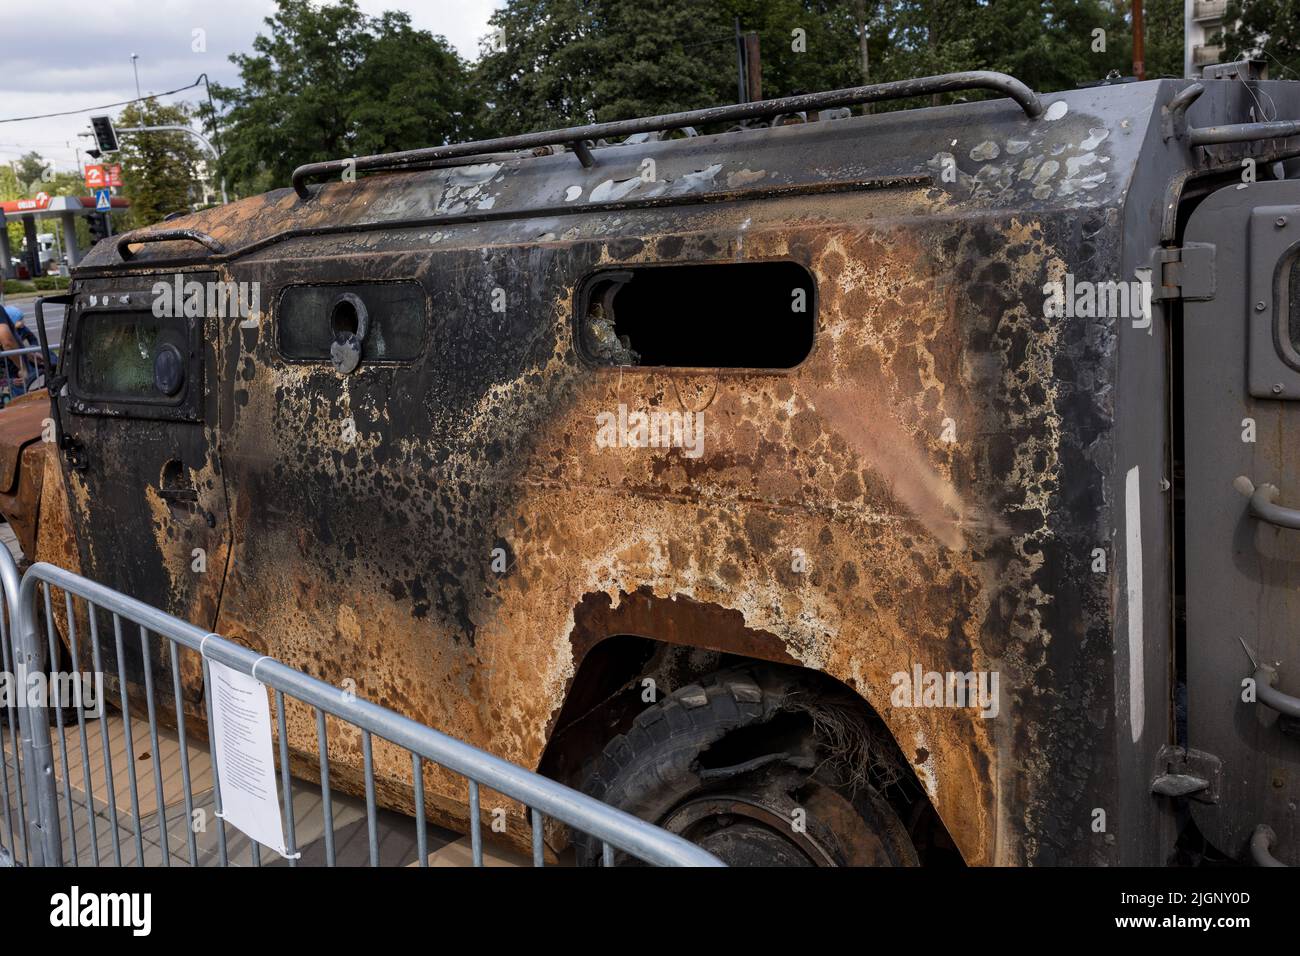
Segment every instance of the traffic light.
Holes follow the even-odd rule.
[[[109,236],[108,225],[106,221],[106,214],[97,213],[87,216],[91,247]]]
[[[119,147],[116,133],[108,116],[93,116],[91,120],[93,131],[97,141],[100,152],[105,154],[118,151]]]

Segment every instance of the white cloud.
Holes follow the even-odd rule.
[[[376,15],[386,9],[401,9],[410,15],[414,26],[445,37],[462,56],[470,60],[478,58],[478,40],[487,33],[487,21],[492,12],[505,4],[502,0],[399,0],[358,0],[358,4],[367,14]]]
[[[235,85],[239,76],[228,55],[251,50],[253,38],[267,29],[263,21],[276,7],[270,0],[41,0],[38,21],[29,20],[33,7],[6,1],[0,11],[0,37],[4,37],[4,69],[0,73],[0,119],[95,106],[129,99],[136,95],[131,53],[137,53],[140,89],[144,94],[186,86],[206,71],[212,82]],[[375,15],[392,8],[407,11],[415,27],[442,35],[468,60],[477,58],[479,38],[487,32],[487,19],[505,0],[357,0],[364,13]],[[90,142],[76,134],[89,129],[89,112],[73,116],[0,124],[0,162],[8,163],[33,148],[62,169],[75,169],[75,147]],[[204,30],[205,52],[192,51],[195,29]],[[170,98],[197,103],[202,88]],[[11,42],[16,37],[32,37],[32,43]]]

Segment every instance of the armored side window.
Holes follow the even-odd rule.
[[[1290,347],[1288,359],[1293,366],[1300,366],[1300,254],[1292,259],[1289,268],[1289,275],[1286,279],[1287,285],[1287,307],[1286,326]]]
[[[191,325],[197,324],[182,317],[158,317],[150,311],[124,310],[120,311],[88,311],[81,316],[76,330],[74,394],[87,403],[151,405],[181,405],[192,391],[190,379],[194,377],[193,363],[199,356]]]
[[[1249,219],[1249,241],[1245,246],[1249,296],[1247,300],[1248,352],[1248,384],[1251,397],[1285,401],[1300,401],[1300,217],[1294,216],[1294,206],[1265,205],[1251,208]],[[1224,247],[1220,246],[1218,254],[1222,259]],[[1215,292],[1211,280],[1210,297]],[[1224,275],[1221,264],[1218,273]]]
[[[808,270],[795,262],[781,261],[698,265],[648,266],[594,273],[581,285],[576,313],[579,318],[579,341],[587,359],[596,364],[617,366],[765,369],[790,369],[800,364],[811,351],[816,321],[814,280]]]
[[[282,291],[278,306],[278,340],[280,353],[291,360],[331,361],[331,345],[352,337],[360,341],[360,363],[413,361],[421,352],[427,328],[426,296],[421,285],[413,281],[291,286]]]

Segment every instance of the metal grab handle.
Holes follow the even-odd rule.
[[[1300,134],[1300,120],[1277,120],[1203,127],[1186,127],[1186,110],[1206,91],[1202,83],[1193,83],[1171,99],[1165,108],[1171,124],[1166,131],[1167,135],[1176,132],[1180,137],[1186,135],[1189,146],[1198,147],[1292,137]]]
[[[1248,477],[1240,476],[1234,482],[1234,487],[1243,494],[1249,497],[1248,513],[1253,517],[1277,526],[1293,529],[1300,529],[1300,509],[1290,508],[1276,504],[1280,491],[1275,485],[1266,483],[1256,486]]]
[[[1271,851],[1277,840],[1275,832],[1267,824],[1260,824],[1253,833],[1250,842],[1250,852],[1255,865],[1263,867],[1287,867],[1289,864],[1284,863],[1273,856]]]
[[[1300,699],[1279,691],[1273,686],[1277,679],[1277,669],[1269,664],[1259,662],[1253,674],[1257,700],[1282,714],[1295,718],[1300,719]]]
[[[126,261],[134,256],[130,249],[130,245],[184,240],[198,243],[214,254],[222,254],[226,251],[224,246],[218,241],[205,233],[191,229],[167,229],[163,230],[138,230],[121,235],[117,240],[116,247],[120,260]]]
[[[590,151],[585,148],[585,141],[683,127],[848,106],[895,99],[974,89],[989,90],[1013,99],[1030,119],[1039,118],[1044,109],[1038,95],[1022,82],[1009,75],[993,71],[966,71],[761,101],[580,126],[442,146],[306,164],[294,170],[291,184],[301,199],[310,199],[307,179],[336,175],[348,171],[398,170],[442,159],[471,156],[495,152],[510,152],[546,146],[572,145],[585,167],[592,163]]]
[[[1243,142],[1249,142],[1280,138],[1289,138],[1300,134],[1300,120],[1280,120],[1276,121],[1235,124],[1196,128],[1189,128],[1188,133],[1188,141],[1191,146],[1205,146]]]

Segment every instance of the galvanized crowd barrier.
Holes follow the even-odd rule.
[[[10,372],[8,358],[17,357],[20,364],[26,365],[24,357],[29,355],[36,356],[41,354],[42,350],[39,346],[26,346],[15,349],[0,350],[0,394],[6,401],[17,396],[13,394],[14,379]],[[24,381],[23,386],[25,392],[30,389],[30,384]],[[57,354],[57,349],[51,348],[52,353]]]
[[[534,866],[544,866],[544,827],[548,817],[602,841],[602,864],[612,865],[616,849],[649,864],[672,866],[721,866],[719,859],[682,838],[549,779],[354,695],[69,571],[39,562],[20,577],[8,549],[0,547],[0,576],[6,597],[0,628],[6,673],[14,676],[16,667],[52,675],[60,658],[50,591],[63,591],[68,644],[75,669],[81,660],[75,599],[83,601],[95,673],[102,673],[98,622],[101,612],[110,613],[127,754],[134,754],[124,655],[125,624],[139,629],[162,866],[172,861],[159,743],[159,727],[150,646],[151,634],[168,643],[185,812],[189,865],[200,865],[192,819],[194,806],[179,657],[182,650],[200,655],[207,725],[213,727],[210,663],[215,661],[256,679],[273,690],[278,733],[282,820],[289,866],[299,865],[285,710],[286,697],[315,710],[326,865],[336,865],[326,715],[360,731],[364,759],[365,811],[370,866],[380,865],[373,746],[377,738],[410,752],[414,794],[417,859],[423,867],[429,859],[424,792],[424,763],[437,764],[466,778],[472,864],[484,865],[480,789],[485,787],[528,808]],[[71,782],[67,724],[62,706],[52,708],[59,743],[57,768],[49,708],[11,700],[0,716],[4,814],[0,822],[0,865],[84,865],[76,839],[78,809],[89,823],[91,864],[102,864],[85,709],[75,708],[84,795],[78,802]],[[108,734],[101,728],[104,786],[112,837],[112,865],[124,865]],[[141,786],[133,760],[127,760],[136,865],[146,865],[141,830]],[[230,866],[226,827],[222,819],[216,747],[210,749],[218,842],[217,863]],[[262,866],[260,844],[249,839],[250,862]],[[39,634],[38,591],[43,597],[45,637]]]
[[[19,715],[14,686],[15,656],[12,638],[14,620],[9,608],[15,607],[21,589],[17,567],[7,548],[0,544],[0,582],[3,586],[4,600],[0,602],[0,663],[8,680],[8,689],[4,700],[0,704],[0,806],[4,810],[0,817],[0,866],[12,866],[28,861],[26,835],[26,804],[23,789],[23,764],[20,758]]]

